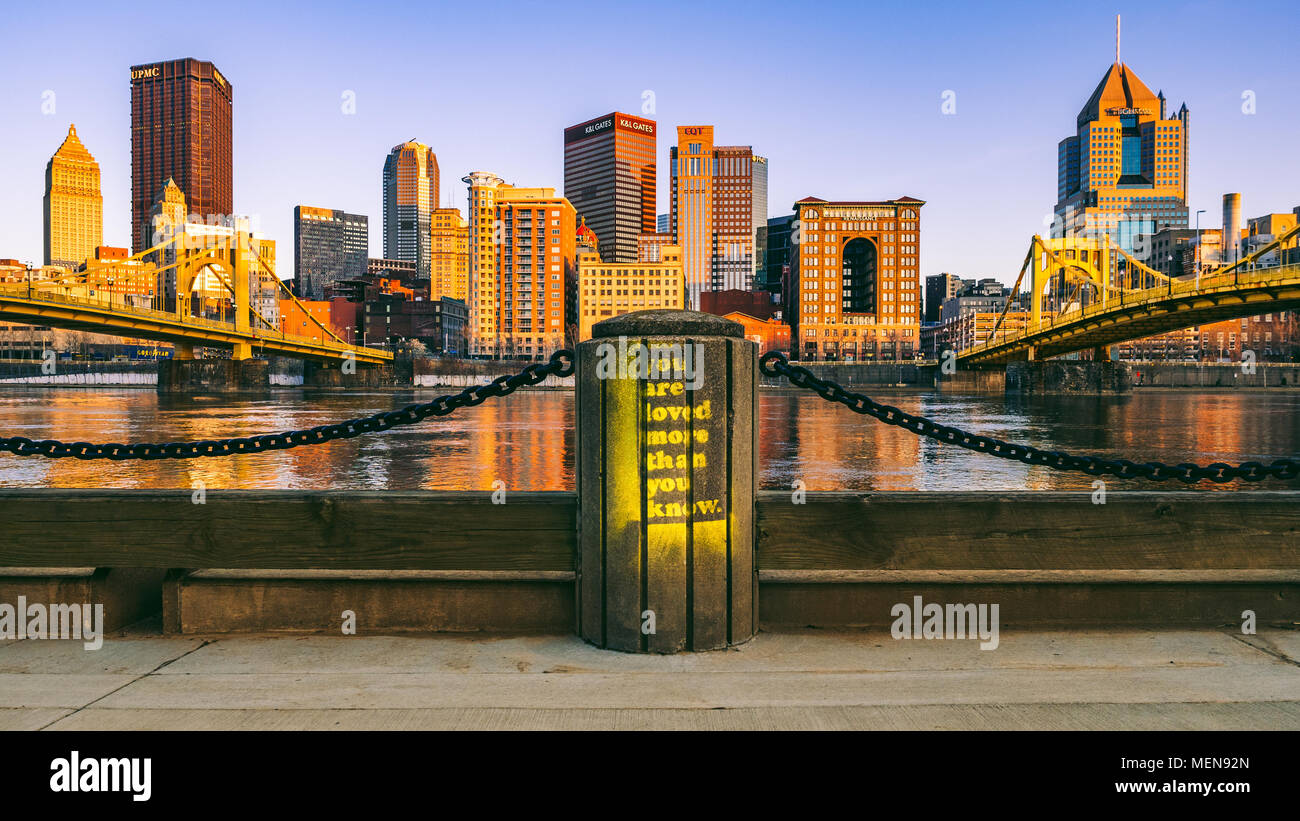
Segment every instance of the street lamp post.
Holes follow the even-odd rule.
[[[1206,209],[1196,210],[1196,223],[1197,241],[1196,245],[1195,276],[1195,289],[1199,291],[1202,263],[1202,252],[1201,233],[1199,225],[1199,221],[1201,213],[1206,213]]]

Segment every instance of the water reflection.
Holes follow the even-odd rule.
[[[496,479],[512,490],[562,490],[574,487],[573,396],[569,391],[522,392],[413,427],[315,446],[231,458],[129,462],[61,460],[0,455],[0,487],[189,488],[199,481],[209,488],[491,490]],[[1026,400],[911,393],[877,396],[881,401],[983,434],[1041,447],[1144,461],[1195,462],[1265,460],[1300,453],[1300,395],[1282,392],[1202,393],[1141,392],[1121,397],[1042,397]],[[804,393],[764,392],[760,401],[762,486],[785,489],[801,479],[808,490],[942,490],[1089,489],[1094,478],[1010,462],[925,440]],[[168,441],[228,437],[311,427],[432,399],[439,391],[334,393],[286,390],[255,397],[202,396],[161,398],[149,389],[11,389],[0,395],[0,431],[7,435],[101,442]],[[1184,488],[1182,484],[1108,481],[1112,487]],[[1229,483],[1222,489],[1279,489],[1288,485],[1272,481],[1258,484]]]

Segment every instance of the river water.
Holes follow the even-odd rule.
[[[420,425],[327,444],[254,455],[209,459],[117,462],[0,455],[0,487],[135,488],[189,488],[202,481],[207,488],[491,490],[499,478],[511,491],[573,489],[573,394],[566,391],[524,391]],[[1300,455],[1300,391],[1192,392],[1151,390],[1118,397],[1037,397],[1030,399],[924,393],[877,393],[876,398],[912,412],[1004,440],[1079,453],[1167,463],[1264,460]],[[761,484],[767,488],[790,488],[797,479],[809,490],[1017,490],[1090,489],[1093,477],[1020,464],[921,439],[808,394],[774,391],[760,394]],[[437,390],[393,392],[317,392],[286,388],[263,396],[160,397],[150,389],[5,388],[0,394],[0,435],[100,442],[178,441],[240,436],[311,427],[432,399]],[[1297,489],[1300,481],[1196,485],[1200,489]],[[1108,487],[1184,489],[1180,482],[1154,483],[1108,479]]]

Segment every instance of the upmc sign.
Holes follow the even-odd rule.
[[[565,132],[565,142],[567,143],[591,137],[614,128],[646,134],[648,136],[655,136],[655,122],[617,113],[605,117],[567,128]]]

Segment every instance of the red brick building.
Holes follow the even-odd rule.
[[[740,312],[755,318],[764,320],[772,318],[780,311],[781,305],[776,301],[778,294],[765,291],[751,291],[739,289],[704,291],[700,293],[700,311],[720,316],[725,316],[734,312]]]
[[[762,319],[739,311],[733,311],[722,316],[727,319],[741,323],[744,327],[745,338],[755,342],[759,345],[759,355],[771,350],[777,350],[789,353],[790,347],[790,326],[771,318]]]

